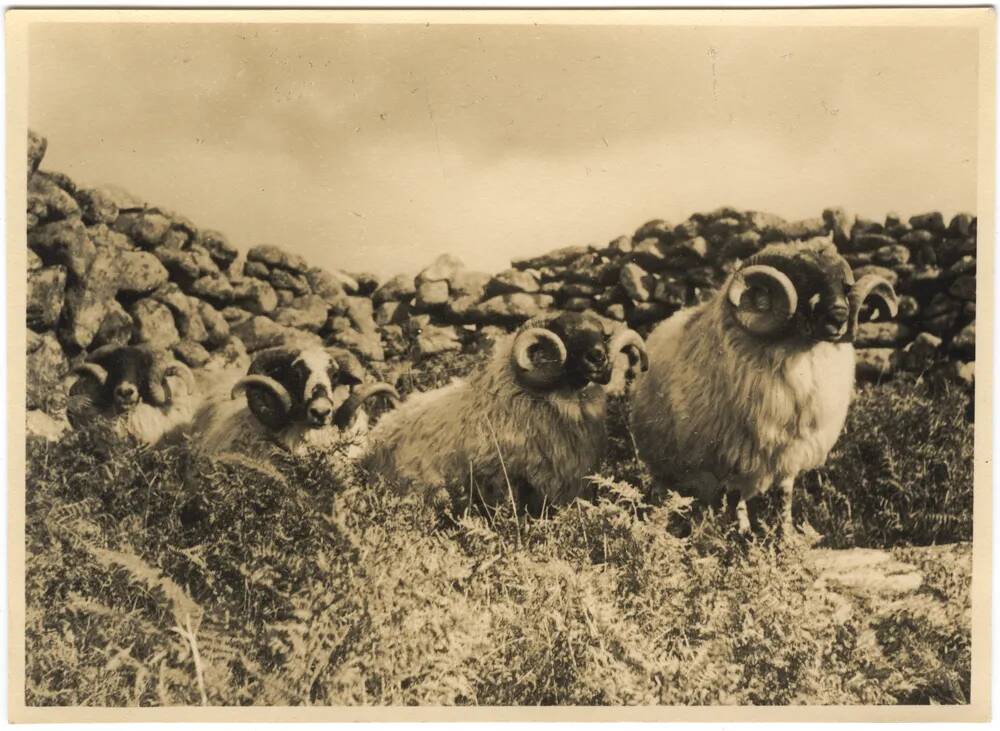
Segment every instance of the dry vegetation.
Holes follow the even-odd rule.
[[[56,443],[28,443],[27,522],[27,703],[37,705],[308,704],[744,704],[967,703],[970,663],[968,561],[928,562],[924,587],[904,603],[882,607],[838,605],[836,596],[814,585],[799,548],[782,550],[767,535],[747,546],[733,541],[713,515],[700,517],[687,532],[689,505],[668,496],[647,499],[618,408],[614,444],[595,503],[578,502],[549,520],[516,520],[509,514],[443,516],[326,456],[292,460],[276,455],[196,461],[183,446],[158,452],[110,441],[99,424]],[[972,437],[965,391],[909,380],[864,388],[829,466],[804,478],[797,500],[809,522],[834,546],[887,546],[913,562],[926,561],[923,545],[971,539]],[[467,357],[416,373],[412,385],[424,388],[469,365]]]

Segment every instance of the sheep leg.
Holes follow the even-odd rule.
[[[737,489],[727,491],[726,495],[727,509],[727,516],[730,521],[736,520],[738,531],[741,535],[746,536],[750,535],[752,531],[747,504],[742,490]]]
[[[794,477],[784,477],[779,481],[782,497],[782,516],[781,529],[783,538],[788,539],[795,535],[795,530],[792,511],[793,505],[794,481]]]

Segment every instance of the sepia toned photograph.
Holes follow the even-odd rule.
[[[97,720],[986,720],[989,716],[995,14],[992,9],[549,11],[7,11],[10,709],[16,721]]]

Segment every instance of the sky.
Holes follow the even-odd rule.
[[[38,24],[29,34],[29,125],[50,140],[43,167],[67,173],[80,185],[116,184],[154,204],[180,212],[202,227],[222,230],[240,249],[267,242],[301,254],[315,265],[380,274],[415,272],[442,252],[456,254],[471,268],[497,272],[513,259],[568,245],[605,243],[655,217],[679,223],[692,213],[727,205],[776,213],[791,219],[818,215],[831,204],[870,217],[935,210],[976,212],[977,31],[957,28],[857,28],[497,25]]]

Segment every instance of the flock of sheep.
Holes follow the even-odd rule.
[[[276,445],[292,453],[351,445],[345,455],[402,490],[418,490],[434,501],[467,496],[489,505],[512,500],[518,508],[535,515],[582,497],[606,450],[607,384],[625,368],[631,377],[630,426],[638,453],[659,487],[673,489],[720,507],[724,501],[741,534],[752,532],[746,501],[778,484],[784,496],[783,533],[791,529],[791,493],[797,474],[822,465],[843,427],[854,386],[854,338],[860,316],[894,317],[897,299],[890,282],[871,274],[855,281],[850,267],[827,238],[789,244],[772,244],[739,265],[712,299],[663,321],[644,342],[638,334],[590,314],[569,312],[533,319],[498,344],[490,361],[468,377],[403,400],[389,383],[365,383],[362,365],[346,350],[273,348],[259,352],[248,370],[233,383],[199,388],[187,368],[142,346],[110,346],[91,353],[71,391],[68,417],[78,427],[97,414],[110,415],[121,430],[152,446],[186,434],[195,449],[208,453],[257,450]],[[364,405],[380,395],[395,403],[370,430]]]

